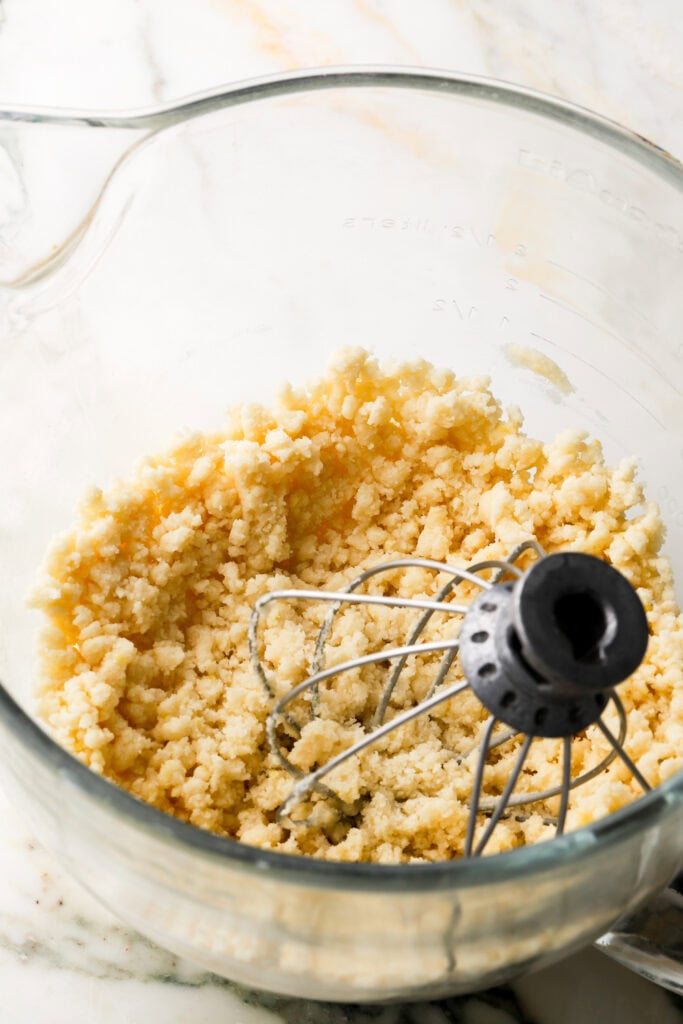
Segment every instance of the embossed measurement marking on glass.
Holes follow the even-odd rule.
[[[593,195],[602,203],[625,217],[635,225],[640,224],[659,240],[675,251],[683,255],[683,232],[672,225],[665,223],[654,217],[629,199],[603,186],[596,175],[589,169],[581,166],[571,166],[558,159],[545,156],[526,148],[520,148],[518,154],[518,164],[530,170],[537,171],[584,193]]]
[[[546,262],[550,265],[565,272],[571,276],[590,286],[608,297],[622,308],[641,318],[654,332],[658,334],[659,330],[656,324],[639,309],[626,302],[603,285],[589,278],[575,270],[550,258],[546,258]]]

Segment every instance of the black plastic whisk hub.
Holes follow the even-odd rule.
[[[466,613],[460,637],[460,658],[467,680],[484,706],[498,719],[513,728],[533,736],[561,737],[575,734],[599,719],[614,687],[631,675],[642,661],[648,643],[648,627],[643,605],[631,584],[619,571],[597,557],[577,552],[564,552],[540,558],[516,583],[500,583],[480,593]]]

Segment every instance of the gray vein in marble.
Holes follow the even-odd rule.
[[[282,1024],[536,1024],[535,1020],[526,1016],[512,990],[504,987],[479,994],[455,999],[417,1004],[399,1004],[387,1006],[352,1006],[314,1003],[298,1000],[284,1000],[277,997],[242,995],[243,1002],[253,1006],[252,998],[256,998],[256,1004],[276,1014]]]
[[[139,36],[144,60],[150,74],[152,95],[156,101],[161,102],[165,99],[166,95],[167,80],[160,64],[155,45],[150,14],[146,12],[140,24]]]
[[[181,966],[175,956],[157,948],[142,936],[111,924],[100,926],[79,916],[69,918],[65,930],[42,939],[31,933],[22,931],[26,921],[21,916],[3,915],[0,921],[0,949],[17,957],[22,961],[42,962],[51,967],[70,970],[91,978],[113,978],[140,977],[145,958],[153,962],[144,973],[146,980],[174,978],[180,984],[200,985],[200,975],[186,978],[178,973]],[[119,961],[122,955],[130,960],[130,967],[122,966]],[[22,934],[21,939],[14,939],[12,934]]]

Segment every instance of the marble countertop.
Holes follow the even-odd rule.
[[[111,108],[141,106],[254,75],[316,65],[367,63],[414,64],[488,75],[531,86],[583,104],[620,121],[683,158],[683,70],[680,59],[683,36],[678,0],[599,0],[566,0],[561,5],[539,0],[333,0],[315,4],[296,0],[69,0],[0,0],[0,103]],[[0,795],[0,977],[3,1024],[119,1024],[163,1020],[165,1024],[278,1024],[337,1024],[375,1020],[387,1024],[494,1024],[595,1022],[599,1024],[672,1024],[683,1021],[683,1002],[622,969],[596,951],[587,950],[508,989],[441,1003],[364,1010],[255,996],[186,964],[126,929],[78,887],[32,837],[18,812]]]

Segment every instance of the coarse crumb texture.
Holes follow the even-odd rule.
[[[620,569],[637,589],[648,613],[651,635],[645,663],[619,690],[628,715],[627,751],[653,785],[683,768],[682,624],[675,604],[670,563],[659,553],[663,531],[656,505],[645,503],[632,460],[608,469],[598,442],[571,430],[547,444],[524,436],[519,409],[502,410],[483,378],[462,379],[422,362],[382,368],[362,350],[343,350],[324,378],[304,390],[284,389],[272,409],[250,404],[233,411],[224,434],[187,436],[165,455],[144,459],[129,480],[87,496],[74,529],[53,546],[32,600],[49,617],[40,642],[42,714],[59,742],[94,769],[140,798],[186,821],[252,845],[332,859],[395,862],[448,859],[462,854],[477,742],[487,715],[470,692],[458,696],[389,735],[330,774],[325,781],[347,804],[344,816],[330,799],[315,792],[296,815],[313,814],[313,826],[278,824],[275,812],[292,788],[292,778],[270,753],[265,721],[273,703],[250,665],[247,632],[254,601],[269,590],[286,587],[339,589],[364,568],[390,558],[419,556],[464,566],[478,559],[504,558],[517,543],[535,537],[547,551],[579,550],[602,557]],[[302,698],[290,706],[301,734],[284,725],[279,739],[293,764],[308,772],[345,748],[371,726],[389,667],[377,663],[322,685],[316,715]],[[281,696],[306,677],[316,636],[328,608],[317,602],[273,603],[259,633],[260,655]],[[419,614],[409,609],[352,606],[337,616],[326,655],[330,665],[404,641]],[[572,794],[568,823],[574,829],[637,798],[639,788],[619,759]],[[486,852],[495,852],[553,836],[546,817],[557,811],[557,800],[499,823]],[[367,592],[430,599],[449,577],[428,570],[412,569],[382,574],[366,586]],[[409,658],[392,698],[387,720],[428,694],[439,656]],[[517,790],[537,791],[558,784],[561,742],[534,740]],[[520,740],[510,740],[492,753],[484,778],[484,799],[500,795],[518,751]],[[594,726],[573,742],[572,774],[576,776],[605,757],[606,743]],[[435,614],[424,639],[453,637],[454,617]],[[469,601],[475,588],[461,583],[455,598]],[[459,678],[457,658],[447,680]],[[605,720],[616,729],[616,716],[608,710]]]

